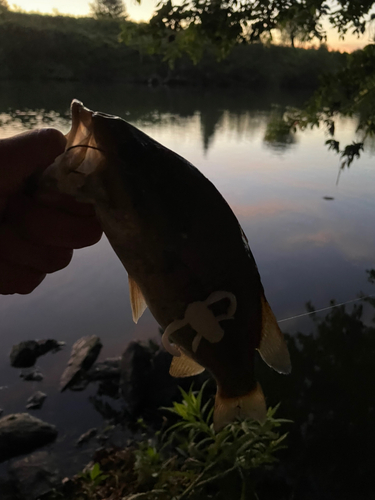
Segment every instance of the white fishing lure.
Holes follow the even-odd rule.
[[[224,331],[218,323],[223,320],[232,319],[237,307],[237,302],[236,297],[232,293],[224,291],[218,291],[213,293],[204,301],[199,301],[189,304],[186,309],[183,320],[176,320],[169,324],[163,333],[162,340],[163,345],[168,352],[175,356],[179,357],[181,354],[180,350],[171,343],[169,338],[171,334],[189,324],[197,333],[192,342],[192,351],[196,353],[202,337],[212,343],[220,342],[224,335]],[[215,316],[208,306],[223,299],[229,299],[230,303],[227,313]]]

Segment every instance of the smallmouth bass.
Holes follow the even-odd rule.
[[[214,415],[214,426],[217,430],[238,417],[251,417],[262,422],[266,416],[266,406],[262,390],[254,375],[254,356],[257,349],[266,363],[280,373],[289,373],[291,368],[288,349],[264,293],[257,267],[245,235],[229,205],[210,181],[190,163],[120,118],[89,110],[78,101],[72,101],[72,127],[67,136],[66,150],[45,172],[45,178],[54,183],[61,192],[72,195],[78,200],[93,203],[99,220],[110,243],[128,273],[133,318],[136,323],[147,306],[165,332],[162,339],[164,346],[173,356],[170,372],[175,377],[191,376],[208,369],[218,383]]]

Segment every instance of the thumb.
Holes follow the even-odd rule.
[[[64,151],[66,140],[63,134],[57,130],[52,128],[39,129],[17,135],[6,139],[0,140],[0,196],[7,196],[19,190],[25,181],[34,171],[43,170],[53,162],[55,158]]]

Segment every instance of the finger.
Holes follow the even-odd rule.
[[[14,136],[0,141],[0,195],[8,195],[18,190],[23,183],[33,172],[44,169],[52,163],[56,157],[64,151],[66,140],[63,134],[57,130],[52,128],[48,129],[41,129],[35,130]]]
[[[85,216],[95,216],[95,209],[93,203],[84,203],[76,201],[71,195],[64,194],[52,189],[47,191],[37,192],[37,200],[40,204],[51,207],[63,210],[74,215]]]
[[[18,236],[11,227],[4,225],[0,227],[0,259],[25,267],[27,267],[42,273],[51,273],[65,268],[71,261],[73,254],[73,249],[38,245],[23,239]]]
[[[30,293],[42,282],[46,275],[26,267],[11,263],[4,260],[0,260],[0,274],[1,278],[0,283],[0,294],[4,295],[17,293],[20,294],[26,294]]]
[[[92,245],[99,241],[102,235],[102,231],[96,217],[80,217],[52,208],[41,205],[24,195],[19,195],[13,197],[8,206],[4,220],[9,225],[14,225],[22,238],[27,239],[38,245],[43,245],[75,249],[81,248]]]

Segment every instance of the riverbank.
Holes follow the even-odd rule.
[[[250,89],[278,88],[283,89],[313,89],[317,87],[320,73],[336,71],[346,56],[337,52],[329,52],[325,47],[307,50],[281,46],[257,44],[238,46],[225,60],[218,62],[213,55],[207,52],[200,63],[196,65],[186,58],[177,61],[173,70],[160,56],[144,54],[120,42],[119,37],[123,25],[117,20],[96,20],[92,18],[80,18],[9,12],[4,13],[0,18],[0,80],[111,82],[197,86],[242,87]]]
[[[91,450],[91,461],[70,479],[59,474],[56,455],[45,449],[14,461],[9,465],[10,481],[0,481],[1,500],[109,500],[160,500],[212,498],[216,500],[253,498],[255,491],[260,499],[284,500],[294,498],[320,499],[328,489],[332,500],[352,498],[360,483],[364,496],[372,491],[371,474],[372,463],[366,450],[371,449],[374,441],[372,393],[358,397],[356,376],[366,382],[373,376],[374,327],[362,323],[362,305],[354,305],[349,313],[344,306],[333,309],[323,318],[314,320],[316,332],[309,335],[286,336],[293,363],[293,371],[287,378],[276,374],[257,358],[256,369],[270,407],[266,423],[261,425],[253,421],[236,422],[215,433],[211,425],[215,383],[210,379],[202,385],[203,375],[194,378],[195,393],[189,388],[194,379],[173,379],[168,376],[169,354],[153,342],[146,343],[130,342],[120,360],[97,363],[73,380],[71,388],[82,388],[89,382],[98,381],[109,398],[96,405],[105,422],[102,429],[90,429],[76,442],[76,451],[85,446]],[[125,413],[109,412],[120,396],[127,409]],[[176,391],[178,384],[183,384],[186,391]],[[277,409],[275,403],[281,399],[281,408]],[[277,420],[282,416],[290,421]]]

